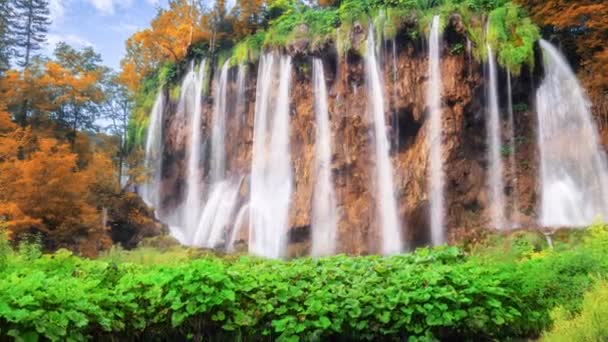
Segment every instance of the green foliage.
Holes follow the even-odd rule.
[[[335,9],[316,9],[299,6],[294,6],[293,8],[271,22],[268,30],[264,38],[264,46],[269,48],[284,47],[297,40],[304,39],[308,41],[310,50],[314,50],[325,43],[333,37],[337,25],[339,21],[338,11]]]
[[[0,271],[2,271],[6,265],[11,255],[12,251],[9,243],[6,225],[4,222],[0,221]]]
[[[9,336],[83,340],[88,338],[157,340],[194,338],[203,340],[249,338],[276,340],[389,340],[405,338],[470,340],[482,337],[491,340],[536,336],[551,324],[551,311],[558,305],[570,313],[580,309],[584,292],[593,286],[594,276],[607,273],[608,229],[603,226],[592,227],[580,243],[547,250],[538,234],[521,233],[510,237],[496,238],[487,249],[475,251],[468,256],[455,247],[424,248],[408,255],[355,257],[339,256],[316,259],[305,258],[287,262],[247,257],[219,257],[211,255],[193,255],[191,250],[170,247],[160,254],[149,248],[131,252],[115,249],[98,260],[80,259],[63,250],[51,255],[22,257],[21,253],[9,254],[5,267],[0,270],[0,338]],[[499,253],[502,247],[514,250],[512,254]]]
[[[574,315],[563,307],[559,307],[553,311],[552,316],[554,320],[553,328],[548,332],[543,335],[542,341],[568,342],[571,341],[586,341],[590,342],[597,341],[604,341],[608,340],[608,324],[605,323],[608,316],[608,282],[602,281],[595,286],[594,289],[586,294],[583,302],[580,314]]]
[[[513,105],[513,110],[516,112],[525,112],[529,110],[529,108],[527,104],[525,103],[518,103]]]
[[[242,41],[236,44],[233,50],[232,57],[231,61],[232,65],[237,65],[247,63],[253,63],[257,62],[262,52],[263,45],[265,38],[265,32],[261,31],[249,36]]]
[[[461,54],[464,50],[464,45],[460,43],[456,43],[458,44],[454,44],[451,49],[451,53],[452,55],[456,55]]]
[[[502,65],[510,69],[516,75],[520,73],[522,63],[534,67],[534,43],[539,39],[540,35],[538,27],[528,18],[524,17],[523,11],[516,5],[512,3],[508,3],[503,6],[495,9],[489,15],[489,19],[490,25],[487,39],[490,45],[494,47],[498,50],[498,62]]]
[[[178,73],[178,69],[177,64],[170,61],[166,61],[160,68],[158,72],[158,85],[164,85],[168,83],[172,83],[177,81]]]

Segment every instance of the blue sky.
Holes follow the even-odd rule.
[[[148,26],[150,21],[155,15],[159,6],[166,6],[166,0],[50,0],[51,15],[53,23],[49,31],[46,49],[46,53],[50,54],[57,42],[64,41],[75,47],[92,46],[96,52],[101,54],[105,65],[118,69],[120,60],[124,53],[124,44],[127,38],[135,32]]]

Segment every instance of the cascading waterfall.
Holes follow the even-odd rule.
[[[434,245],[439,245],[445,243],[444,215],[444,177],[442,153],[442,114],[441,103],[442,83],[441,78],[440,55],[441,51],[439,26],[440,20],[439,16],[434,16],[431,26],[429,40],[429,81],[427,87],[427,96],[426,100],[429,114],[429,133],[427,136],[427,143],[429,147],[429,166],[428,170],[430,211],[431,243]]]
[[[385,107],[382,81],[380,76],[375,47],[373,25],[369,25],[367,41],[367,52],[365,58],[365,69],[368,92],[368,102],[375,140],[375,147],[377,190],[377,204],[379,221],[382,235],[382,254],[393,254],[401,252],[402,248],[401,226],[399,220],[393,183],[393,169],[389,154],[389,145],[386,131],[385,118]]]
[[[211,148],[211,171],[210,175],[211,185],[211,192],[203,210],[193,242],[194,245],[214,248],[218,246],[232,221],[239,199],[239,192],[241,181],[236,182],[225,178],[226,169],[225,165],[226,157],[226,148],[225,144],[227,113],[227,91],[228,81],[229,59],[222,66],[216,89],[213,116]]]
[[[182,226],[186,239],[192,239],[198,226],[198,221],[202,207],[202,177],[199,167],[201,162],[202,132],[202,92],[204,83],[206,80],[206,60],[202,60],[196,72],[192,69],[182,84],[182,94],[178,108],[180,107],[182,101],[190,101],[189,118],[190,132],[190,136],[188,152],[188,160],[187,179],[186,183],[187,191],[185,204],[182,207]]]
[[[161,178],[162,156],[162,126],[164,106],[164,92],[160,88],[153,107],[150,116],[146,139],[144,165],[147,171],[152,173],[151,177],[141,188],[140,192],[143,200],[149,206],[157,208],[160,204],[160,188]]]
[[[336,227],[337,223],[336,202],[334,187],[332,178],[331,161],[332,152],[331,131],[328,112],[326,82],[324,74],[323,65],[321,59],[315,58],[313,61],[313,78],[315,102],[314,106],[315,110],[316,124],[315,157],[315,184],[313,196],[312,211],[312,255],[316,256],[329,255],[334,254],[336,242]]]
[[[237,77],[237,84],[236,107],[237,108],[236,112],[239,117],[239,132],[245,124],[245,115],[246,93],[245,95],[246,88],[247,72],[248,72],[247,68],[247,64],[239,64],[238,68]]]
[[[291,57],[287,56],[280,57],[275,54],[266,54],[260,59],[258,73],[252,159],[250,200],[249,205],[250,222],[249,247],[250,252],[257,255],[274,258],[284,257],[286,248],[289,210],[292,190],[292,175],[289,142],[289,118],[290,104],[289,93],[291,78]]]
[[[541,40],[540,45],[544,55],[545,77],[537,91],[536,98],[538,121],[538,139],[540,154],[540,173],[541,195],[540,224],[549,227],[581,227],[591,224],[597,220],[604,222],[608,219],[608,171],[605,155],[600,148],[598,134],[590,112],[590,104],[583,89],[563,56],[548,42]]]
[[[488,177],[488,182],[490,205],[491,224],[493,228],[500,229],[505,228],[505,206],[503,174],[503,167],[501,153],[501,133],[497,86],[497,75],[496,64],[491,46],[487,43],[488,63],[488,68],[489,74],[487,94],[488,110],[488,117],[486,121],[486,125],[488,146],[488,158],[489,162]]]
[[[233,228],[230,234],[230,237],[226,246],[226,251],[230,252],[234,251],[234,245],[239,234],[245,223],[245,219],[249,219],[249,204],[245,203],[241,208],[236,215],[234,222]]]
[[[507,69],[507,85],[508,119],[508,128],[510,153],[509,156],[509,162],[511,166],[512,179],[511,180],[512,187],[511,202],[510,224],[512,228],[516,228],[519,226],[517,214],[518,212],[518,204],[519,194],[517,184],[518,179],[517,174],[516,154],[515,131],[515,126],[513,110],[511,79],[511,73],[509,69]]]
[[[229,59],[227,59],[222,67],[215,94],[215,101],[213,115],[211,150],[210,179],[212,184],[222,181],[225,173],[226,153],[225,140],[226,136],[227,104],[227,89],[229,65]]]
[[[237,181],[223,180],[214,185],[213,188],[200,219],[200,223],[193,241],[193,245],[211,248],[215,248],[223,242],[225,246],[227,241],[223,240],[235,214],[239,199],[239,192],[243,177]]]

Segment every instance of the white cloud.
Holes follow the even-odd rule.
[[[65,16],[65,10],[66,0],[50,0],[49,5],[50,13],[50,17],[52,21],[52,26],[56,26],[62,23]]]
[[[114,14],[116,7],[127,8],[131,7],[133,0],[85,0],[92,5],[98,10],[100,14],[105,15],[110,15]],[[151,0],[146,0],[149,1]]]
[[[93,47],[95,46],[92,43],[86,39],[80,36],[73,34],[66,34],[49,33],[47,36],[47,40],[45,48],[48,54],[52,54],[56,46],[60,42],[64,42],[76,48]]]
[[[140,27],[136,25],[124,23],[122,21],[121,23],[114,25],[109,26],[109,29],[115,32],[122,33],[131,33],[135,32],[140,29]]]

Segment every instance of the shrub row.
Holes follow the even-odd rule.
[[[498,260],[466,255],[455,247],[421,249],[411,254],[388,257],[356,257],[338,256],[319,259],[300,259],[287,262],[246,257],[226,258],[207,256],[178,263],[149,265],[82,259],[64,251],[41,256],[26,248],[20,253],[8,252],[0,261],[0,335],[31,339],[42,337],[54,340],[68,338],[78,340],[96,337],[154,340],[183,338],[259,340],[263,336],[270,340],[316,340],[323,339],[370,340],[498,339],[537,336],[551,324],[550,312],[557,304],[574,311],[578,309],[584,292],[591,287],[593,276],[607,271],[605,249],[595,241],[561,251],[534,252],[512,260]],[[608,235],[602,227],[604,242],[608,242]]]

